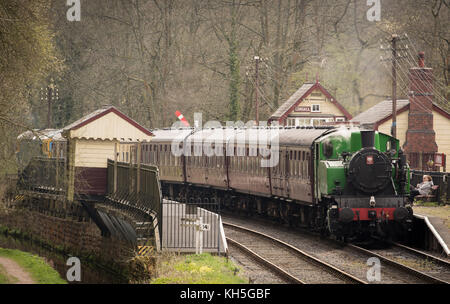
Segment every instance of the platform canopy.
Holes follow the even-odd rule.
[[[150,131],[130,118],[113,106],[104,106],[104,107],[93,112],[85,116],[62,129],[64,136],[68,138],[112,140],[135,142],[149,141],[153,135]]]

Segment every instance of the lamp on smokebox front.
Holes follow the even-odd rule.
[[[375,198],[376,197],[372,196],[371,195],[369,203],[370,207],[375,207],[376,203]]]

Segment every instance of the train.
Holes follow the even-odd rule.
[[[249,216],[262,216],[271,218],[290,226],[304,227],[341,240],[360,240],[375,236],[385,239],[404,239],[412,230],[413,212],[408,198],[410,178],[409,166],[396,138],[380,132],[352,127],[319,126],[315,127],[279,127],[217,128],[197,129],[187,128],[152,130],[155,136],[151,142],[142,144],[141,161],[158,167],[164,196],[181,202],[194,203],[217,202],[221,208],[244,213]]]
[[[389,135],[376,131],[347,126],[285,127],[262,127],[171,128],[151,130],[155,137],[149,142],[143,142],[139,144],[140,163],[158,166],[163,197],[190,204],[205,205],[216,202],[220,208],[253,216],[267,217],[292,227],[303,227],[342,240],[363,240],[375,236],[385,239],[403,239],[412,233],[413,212],[408,198],[410,189],[410,172],[406,157],[400,147],[399,140]],[[59,130],[44,130],[39,132],[29,131],[18,137],[18,161],[24,166],[32,156],[65,157],[67,145]],[[122,162],[137,161],[137,144],[121,143],[117,155],[117,160]]]
[[[31,159],[35,157],[54,158],[64,158],[66,154],[67,144],[67,140],[62,135],[62,129],[35,129],[26,131],[17,137],[16,148],[16,159],[19,172],[23,171],[26,166],[30,163]]]

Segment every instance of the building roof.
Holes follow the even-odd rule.
[[[63,132],[64,131],[76,130],[102,117],[107,114],[112,112],[116,114],[141,131],[147,135],[151,136],[153,135],[149,130],[145,128],[135,121],[127,116],[112,105],[108,105],[99,109],[88,114],[76,121],[70,124],[63,128]]]
[[[335,106],[339,108],[339,109],[348,120],[352,118],[351,114],[340,104],[336,100],[318,81],[314,83],[306,83],[301,86],[296,92],[273,113],[269,120],[272,121],[280,121],[285,119],[289,113],[293,111],[297,105],[301,103],[308,95],[316,89],[320,90]]]
[[[361,124],[373,124],[388,117],[392,115],[392,100],[384,100],[365,111],[359,114],[352,119],[351,118],[351,122],[358,122]],[[401,99],[397,101],[397,112],[409,105],[409,99]]]
[[[62,135],[66,138],[91,139],[94,140],[118,140],[122,142],[150,141],[153,136],[152,132],[139,124],[124,114],[113,106],[108,105],[89,114],[70,124],[62,129]]]
[[[285,112],[287,112],[298,100],[302,98],[305,94],[314,84],[312,83],[305,83],[285,102],[277,109],[275,113],[272,114],[271,119],[274,119],[281,118]]]
[[[380,124],[387,120],[391,119],[392,115],[392,100],[384,100],[365,111],[359,114],[352,119],[351,118],[351,122],[357,122],[363,125],[376,124]],[[408,99],[401,99],[397,101],[397,113],[400,113],[408,109],[409,109],[409,103],[410,103]],[[450,119],[450,114],[445,110],[435,103],[433,103],[433,109],[446,117]]]

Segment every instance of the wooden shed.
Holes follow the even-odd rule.
[[[153,134],[148,130],[121,112],[113,106],[106,106],[85,116],[64,128],[62,134],[68,141],[67,155],[68,163],[68,199],[72,201],[74,194],[93,195],[104,195],[107,191],[107,159],[114,159],[115,152],[119,143],[128,142],[143,142],[150,141]]]

